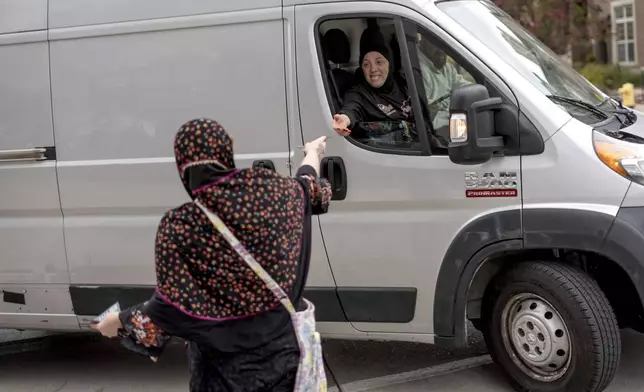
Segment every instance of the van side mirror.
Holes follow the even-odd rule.
[[[458,88],[452,93],[450,101],[450,139],[448,147],[448,152],[451,162],[458,164],[479,164],[484,163],[491,159],[493,153],[503,150],[504,144],[502,136],[494,136],[495,123],[493,110],[501,110],[502,99],[495,97],[490,98],[487,88],[479,84],[473,84]]]

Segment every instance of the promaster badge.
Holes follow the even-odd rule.
[[[465,172],[465,188],[466,197],[470,198],[485,197],[517,197],[518,193],[518,176],[516,171],[508,172],[486,172],[482,173],[474,172]]]

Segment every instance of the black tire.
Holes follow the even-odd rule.
[[[596,282],[584,272],[570,266],[552,262],[522,262],[514,265],[493,280],[487,289],[483,305],[484,325],[483,331],[488,348],[493,359],[502,368],[515,390],[523,392],[561,392],[565,391],[602,392],[611,382],[616,372],[621,357],[621,340],[615,315],[606,297]],[[540,364],[529,366],[530,358],[524,359],[528,355],[547,353],[553,353],[547,360],[561,361],[560,365],[541,362],[543,357],[537,357]],[[537,328],[546,326],[545,330],[552,332],[553,320],[566,327],[549,334],[553,339],[544,338]],[[554,347],[568,347],[569,351],[549,349],[540,351],[533,344],[540,345],[547,341]],[[547,371],[552,370],[549,366],[559,367],[549,380]],[[522,294],[526,294],[537,300],[523,299]],[[536,320],[545,324],[533,324],[525,320]],[[523,327],[533,328],[527,335]],[[525,350],[522,354],[517,351],[516,346]],[[538,312],[545,312],[540,319]],[[507,338],[502,338],[505,329]]]

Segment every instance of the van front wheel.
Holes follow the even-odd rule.
[[[593,279],[581,270],[562,264],[547,262],[519,262],[496,278],[487,290],[483,312],[485,319],[484,331],[486,343],[495,362],[500,365],[517,391],[548,392],[571,391],[598,392],[604,390],[613,379],[620,359],[621,345],[619,330],[614,313],[606,297]]]

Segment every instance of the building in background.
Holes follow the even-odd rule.
[[[636,20],[644,21],[644,0],[612,0],[610,3],[611,22],[612,26],[611,42],[610,49],[612,62],[619,65],[629,67],[644,67],[644,25],[638,29]]]

